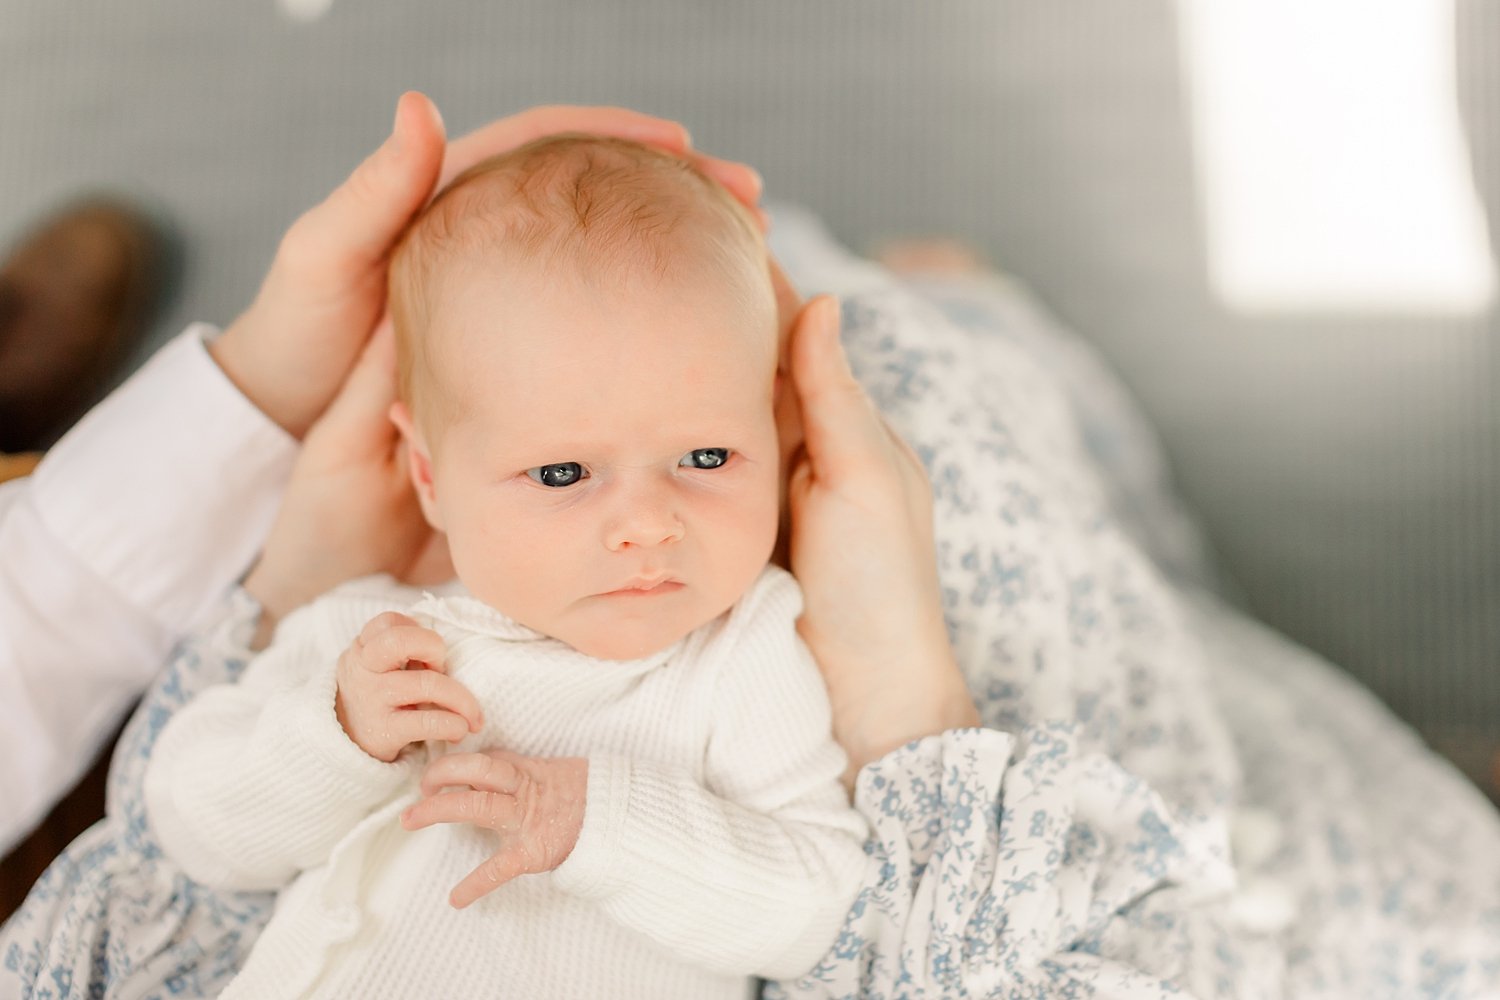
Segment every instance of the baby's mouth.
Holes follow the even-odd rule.
[[[649,579],[639,578],[629,581],[621,587],[606,593],[600,596],[641,596],[662,595],[674,592],[683,588],[684,584],[666,577]]]

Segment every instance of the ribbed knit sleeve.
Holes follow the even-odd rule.
[[[644,933],[694,964],[726,973],[787,978],[808,971],[830,946],[859,886],[864,867],[865,821],[850,807],[839,780],[847,759],[831,738],[828,699],[816,666],[793,627],[801,606],[800,592],[787,574],[767,574],[735,610],[726,628],[716,683],[711,731],[702,779],[665,765],[616,757],[591,757],[584,829],[569,859],[553,873],[559,887],[595,899],[613,918]]]
[[[392,602],[348,602],[335,595],[299,611],[284,621],[273,645],[248,665],[240,682],[208,689],[179,712],[162,732],[144,782],[147,817],[165,852],[197,881],[213,887],[244,890],[281,888],[300,871],[325,862],[336,843],[361,819],[412,778],[414,765],[402,759],[388,765],[367,755],[346,736],[334,713],[335,667],[338,656],[368,619]]]

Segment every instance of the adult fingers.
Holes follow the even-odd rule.
[[[924,464],[912,445],[894,429],[884,415],[877,412],[876,415],[892,447],[900,457],[904,472],[903,481],[911,492],[915,493],[921,500],[924,505],[930,507],[932,503],[932,493],[930,481]]]
[[[324,439],[340,461],[384,459],[393,455],[399,437],[387,414],[397,395],[395,349],[393,327],[387,317],[377,328],[334,400],[308,433],[308,444]]]
[[[392,134],[331,195],[296,221],[285,236],[277,262],[304,281],[328,280],[332,294],[343,294],[349,282],[364,282],[371,268],[383,261],[399,234],[434,189],[441,166],[445,142],[444,127],[437,109],[426,96],[414,91],[403,94],[397,105]]]
[[[836,300],[827,295],[815,298],[804,307],[793,331],[790,349],[792,379],[799,400],[806,452],[811,474],[837,483],[866,467],[870,456],[886,445],[886,433],[877,411],[852,373],[839,339],[839,314]]]
[[[430,670],[445,671],[446,649],[443,639],[436,632],[422,627],[406,616],[388,612],[369,622],[360,634],[361,660],[368,671],[381,672],[403,669],[409,661],[418,661]]]
[[[483,726],[483,711],[477,699],[467,687],[453,678],[434,669],[388,671],[383,676],[382,698],[385,704],[393,709],[420,706],[433,706],[456,714],[467,720],[469,732],[477,732]]]
[[[513,844],[502,849],[483,863],[460,882],[450,894],[450,905],[458,909],[463,909],[500,886],[521,875],[537,870],[521,844]]]
[[[448,547],[446,534],[430,531],[420,551],[405,572],[399,575],[402,581],[412,586],[431,586],[452,580],[456,574]],[[398,467],[405,468],[405,462],[398,457]]]
[[[522,781],[522,773],[507,756],[489,752],[445,754],[429,764],[424,772],[421,783],[421,790],[424,796],[430,796],[448,786],[467,786],[476,790],[514,794]]]
[[[779,328],[789,336],[794,331],[797,318],[804,306],[802,298],[774,256],[768,254],[768,265],[777,306]],[[787,350],[783,344],[783,353]]]
[[[746,164],[714,157],[704,153],[690,150],[684,154],[698,170],[716,181],[728,190],[736,199],[753,212],[759,212],[757,207],[764,188],[764,183],[758,171]]]
[[[627,109],[607,106],[567,106],[553,105],[532,108],[496,121],[467,134],[449,145],[442,169],[440,184],[446,184],[469,167],[488,157],[507,151],[544,136],[566,132],[581,132],[629,139],[677,153],[684,153],[690,145],[688,133],[680,124]]]

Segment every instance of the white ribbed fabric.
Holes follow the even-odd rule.
[[[241,683],[208,691],[176,716],[162,735],[145,783],[149,818],[166,851],[193,877],[216,886],[252,888],[291,884],[244,970],[224,997],[688,997],[744,997],[752,987],[748,976],[791,977],[807,971],[829,948],[861,882],[866,824],[849,806],[838,780],[846,760],[830,735],[830,709],[816,666],[794,631],[802,595],[788,573],[769,567],[732,611],[658,654],[630,662],[598,661],[514,622],[453,586],[425,599],[383,577],[343,587],[285,620],[274,645],[250,665]],[[423,752],[386,765],[367,756],[346,738],[333,713],[334,661],[368,619],[384,610],[407,610],[445,636],[450,673],[473,691],[485,709],[485,728],[456,747],[495,746],[541,756],[589,757],[586,817],[574,852],[554,873],[519,878],[462,912],[447,906],[450,888],[496,849],[495,834],[458,824],[407,833],[395,817],[415,796]]]

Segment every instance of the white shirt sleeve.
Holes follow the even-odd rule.
[[[0,732],[0,856],[9,850],[85,770],[98,747],[183,634],[204,621],[247,567],[267,533],[294,457],[297,443],[236,390],[204,347],[212,328],[197,324],[165,346],[144,367],[94,409],[52,449],[32,476],[0,486]]]
[[[284,888],[301,871],[323,863],[357,824],[419,774],[420,759],[407,754],[388,764],[369,756],[346,735],[335,714],[337,659],[369,617],[409,602],[344,597],[349,591],[336,591],[285,618],[272,644],[249,664],[239,682],[206,688],[165,725],[145,774],[143,789],[148,821],[164,852],[194,880],[216,889],[255,890]]]

